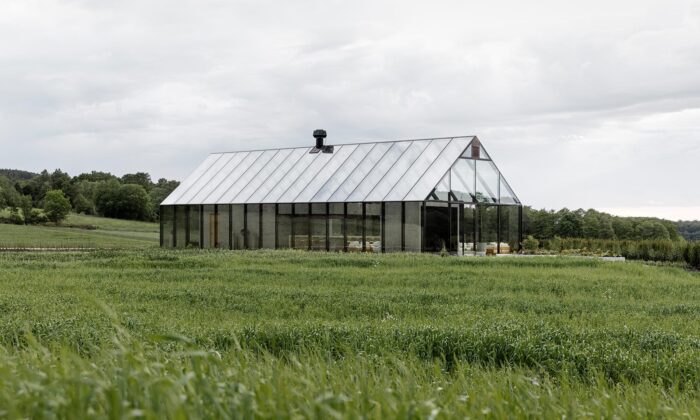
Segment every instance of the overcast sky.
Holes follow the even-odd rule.
[[[184,178],[209,152],[312,144],[312,129],[326,128],[330,143],[477,134],[523,202],[539,208],[596,208],[627,214],[700,219],[700,1],[541,1],[537,2],[505,1],[181,1],[60,1],[0,0],[0,167],[30,170],[61,168],[71,174],[100,169],[119,174],[147,170],[153,177]]]

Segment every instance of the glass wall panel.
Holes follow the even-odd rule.
[[[347,243],[348,252],[360,252],[364,249],[363,238],[363,234],[362,203],[347,203],[347,217],[346,221]]]
[[[449,200],[450,182],[450,172],[446,173],[435,188],[435,194],[438,200],[443,200],[445,201]],[[434,199],[434,197],[430,197],[427,199]]]
[[[311,250],[326,250],[326,203],[315,203],[310,205],[312,213],[310,221],[311,223],[310,227],[311,231]]]
[[[500,226],[501,230],[501,253],[507,253],[519,251],[519,206],[501,206],[501,222]]]
[[[262,248],[271,249],[275,249],[276,244],[275,239],[276,235],[275,230],[276,223],[275,218],[275,204],[262,204]]]
[[[491,161],[480,161],[475,161],[476,167],[477,189],[476,193],[477,201],[487,203],[497,203],[499,198],[498,194],[499,178],[499,172]]]
[[[159,212],[162,225],[162,236],[163,240],[162,245],[165,248],[172,248],[174,245],[174,234],[173,230],[174,224],[174,212],[175,206],[161,206]]]
[[[233,204],[232,207],[232,228],[233,249],[239,250],[244,248],[244,237],[245,233],[244,224],[244,205],[240,204]]]
[[[421,218],[422,218],[421,211],[421,207],[422,203],[418,202],[405,202],[405,221],[404,225],[405,251],[410,252],[421,252],[422,237]]]
[[[474,188],[475,190],[474,179],[475,181],[474,167],[474,161],[459,158],[451,170],[451,189],[459,201],[474,202],[475,198]]]
[[[474,239],[477,226],[475,226],[475,207],[472,205],[465,205],[462,211],[462,222],[460,227],[462,240],[458,247],[460,255],[473,255],[476,249],[475,246]]]
[[[343,229],[344,223],[344,203],[329,203],[329,223],[328,227],[329,231],[329,250],[334,251],[343,251],[345,246]]]
[[[186,240],[187,232],[187,206],[179,205],[174,207],[175,213],[176,234],[175,239],[177,248],[184,248],[187,244]]]
[[[222,205],[218,205],[217,209],[218,213],[218,229],[217,234],[218,244],[218,248],[225,249],[230,249],[230,205],[226,204]]]
[[[447,250],[452,253],[458,252],[458,245],[460,240],[461,220],[460,204],[450,203],[449,207],[449,229],[450,233],[449,238],[449,242]]]
[[[215,205],[204,205],[202,214],[203,220],[203,248],[216,248],[217,224],[217,216],[215,213]]]
[[[477,247],[477,252],[489,255],[497,253],[497,236],[498,214],[497,206],[486,206],[482,205],[477,207],[477,214],[479,229],[479,237]]]
[[[301,249],[305,250],[309,249],[309,208],[308,204],[294,204],[293,229],[294,229],[293,246],[296,249]]]
[[[424,251],[429,252],[439,252],[444,249],[449,251],[450,233],[450,223],[449,208],[447,203],[433,203],[427,202],[425,209],[426,213],[424,233],[425,235]]]
[[[501,175],[500,182],[500,187],[499,191],[500,195],[500,204],[514,204],[518,202],[515,195]]]
[[[187,244],[188,247],[200,247],[200,205],[188,205],[189,211],[189,236]]]
[[[366,203],[365,218],[365,237],[366,241],[365,250],[369,252],[374,252],[376,253],[381,252],[381,203]]]
[[[250,204],[246,206],[246,215],[247,249],[260,249],[260,204]]]
[[[278,204],[278,212],[276,220],[277,226],[277,243],[276,247],[280,249],[292,248],[292,204]]]
[[[385,220],[384,225],[385,229],[385,233],[384,237],[385,241],[385,252],[396,252],[401,251],[402,221],[402,202],[385,202]]]

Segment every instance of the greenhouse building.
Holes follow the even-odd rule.
[[[447,252],[458,255],[484,255],[514,252],[520,248],[522,227],[522,205],[478,138],[474,136],[331,145],[324,144],[325,130],[315,130],[315,144],[307,147],[216,153],[210,155],[160,205],[160,246],[171,248],[271,249],[282,248],[353,252]]]

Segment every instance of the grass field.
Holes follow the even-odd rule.
[[[77,225],[94,227],[94,229],[86,229],[67,227],[39,226],[29,226],[0,224],[0,248],[111,248],[127,249],[159,246],[159,225],[154,223],[120,220],[100,217],[70,214],[64,222],[64,226]]]
[[[677,268],[565,258],[445,258],[423,255],[347,255],[283,251],[258,252],[170,251],[157,249],[49,254],[18,253],[0,254],[0,417],[93,416],[130,417],[406,417],[410,418],[485,417],[700,418],[700,275]]]

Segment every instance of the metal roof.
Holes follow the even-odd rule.
[[[216,153],[210,155],[163,201],[161,205],[208,204],[347,202],[420,201],[425,199],[449,171],[475,137],[474,136],[334,145],[334,153],[310,153],[313,147],[308,147]]]

